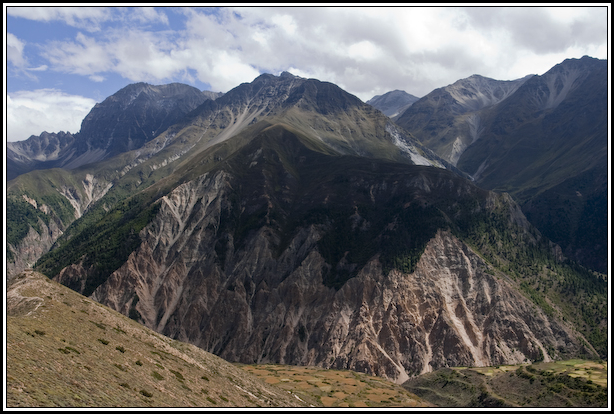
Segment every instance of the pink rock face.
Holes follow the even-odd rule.
[[[530,301],[518,293],[513,281],[492,269],[476,254],[448,231],[440,230],[428,244],[413,273],[407,274],[394,270],[385,276],[377,254],[338,290],[323,285],[323,271],[327,265],[316,246],[324,231],[322,226],[312,225],[301,228],[280,254],[275,251],[280,241],[267,225],[257,229],[242,244],[235,246],[229,233],[223,258],[216,251],[216,235],[230,189],[227,173],[219,172],[182,185],[161,200],[162,205],[155,220],[141,231],[143,242],[124,265],[93,293],[92,298],[127,315],[136,310],[145,325],[168,336],[194,344],[227,360],[245,363],[272,363],[311,365],[371,373],[401,383],[411,376],[446,366],[481,366],[519,363],[540,358],[549,359],[548,351],[564,345],[568,351],[579,347],[577,339],[562,322],[550,319]]]

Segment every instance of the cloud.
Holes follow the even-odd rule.
[[[27,64],[26,59],[23,54],[24,46],[24,42],[19,39],[11,33],[7,33],[6,42],[6,53],[7,61],[12,64],[18,68],[24,68]]]
[[[129,14],[130,21],[131,20],[137,21],[141,23],[154,23],[158,22],[167,25],[169,24],[168,18],[165,13],[156,9],[152,7],[137,7],[132,10]]]
[[[105,7],[14,7],[7,7],[7,14],[14,17],[19,17],[31,20],[44,21],[61,21],[68,25],[89,31],[96,31],[100,30],[101,24],[112,19],[112,9]]]
[[[473,74],[479,74],[497,79],[516,79],[548,68],[568,57],[580,57],[591,52],[602,53],[607,49],[607,13],[604,8],[468,7],[366,7],[240,7],[236,8],[193,8],[171,9],[137,8],[112,8],[97,15],[91,9],[69,12],[59,8],[53,12],[29,11],[29,18],[45,19],[51,15],[66,22],[91,21],[122,21],[121,25],[108,25],[96,33],[78,33],[73,40],[51,41],[40,49],[51,70],[82,75],[99,82],[116,73],[129,80],[155,83],[198,80],[211,86],[213,90],[225,92],[243,82],[249,82],[262,72],[277,73],[296,67],[295,74],[335,83],[364,100],[391,90],[400,89],[419,96]],[[170,24],[165,10],[184,26],[154,31],[146,23]],[[24,54],[13,40],[15,62]]]
[[[94,100],[80,96],[66,94],[56,89],[40,89],[32,91],[20,91],[7,95],[7,141],[19,141],[27,139],[32,135],[40,135],[43,131],[52,132],[64,131],[74,133],[78,132],[82,121],[96,103]]]

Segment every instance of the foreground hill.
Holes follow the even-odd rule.
[[[529,365],[488,367],[482,368],[444,368],[409,380],[402,386],[440,407],[478,407],[493,408],[514,407],[518,408],[557,407],[565,408],[576,407],[595,408],[608,406],[607,363],[603,361],[570,360],[550,363],[543,362]]]
[[[8,407],[206,407],[293,407],[309,405],[297,395],[267,384],[237,367],[192,345],[172,340],[154,332],[112,310],[78,294],[36,272],[27,271],[12,280],[7,289],[7,344],[6,355]]]

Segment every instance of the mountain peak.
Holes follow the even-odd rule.
[[[292,73],[285,71],[284,71],[278,76],[281,78],[298,78],[297,76],[292,74]]]

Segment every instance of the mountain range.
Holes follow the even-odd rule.
[[[28,266],[166,336],[188,342],[230,361],[248,363],[278,363],[347,369],[379,375],[401,383],[410,377],[445,366],[480,366],[585,356],[596,357],[607,354],[607,283],[603,277],[566,259],[559,246],[532,225],[512,196],[484,187],[462,157],[487,136],[482,134],[455,159],[421,137],[420,123],[401,123],[409,111],[418,111],[431,101],[431,93],[412,104],[395,122],[379,110],[330,83],[301,78],[285,72],[278,76],[264,74],[217,97],[187,93],[193,100],[176,95],[173,101],[185,103],[169,126],[147,127],[140,136],[127,119],[108,117],[102,104],[92,110],[78,134],[66,146],[81,154],[60,168],[31,170],[7,182],[7,271],[9,279]],[[474,76],[455,89],[458,98],[468,83],[479,93],[454,105],[456,117],[509,103],[533,78],[504,83]],[[108,99],[108,111],[130,106],[146,120],[161,125],[158,115],[147,117],[132,89],[163,90],[142,84],[129,86]],[[164,107],[148,94],[142,99],[144,108]],[[566,105],[566,99],[552,99],[550,110]],[[29,141],[42,143],[44,134]],[[76,139],[87,136],[87,146]],[[96,162],[76,165],[87,158]]]
[[[466,173],[481,187],[510,193],[520,205],[529,220],[547,237],[561,246],[565,255],[592,269],[607,274],[608,257],[607,248],[608,140],[607,133],[607,61],[584,57],[580,59],[567,59],[540,76],[532,75],[513,81],[498,81],[475,75],[434,91],[412,105],[396,121],[424,144]]]

